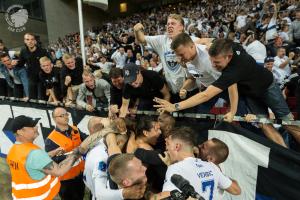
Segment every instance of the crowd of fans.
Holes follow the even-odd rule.
[[[64,162],[65,165],[49,165],[49,160],[44,160],[43,173],[53,176],[62,176],[54,171],[64,172],[70,169],[76,170],[69,173],[70,177],[61,180],[63,190],[59,191],[62,199],[82,199],[83,180],[92,193],[93,199],[137,199],[143,197],[153,199],[160,199],[170,196],[176,188],[171,182],[171,176],[179,169],[190,169],[197,157],[215,164],[201,163],[205,169],[210,169],[220,189],[236,195],[241,192],[237,182],[224,176],[217,166],[228,157],[228,149],[224,143],[216,139],[210,140],[200,145],[196,143],[195,133],[187,127],[175,128],[175,120],[169,115],[163,112],[185,110],[187,112],[208,113],[220,98],[226,100],[230,110],[225,116],[225,120],[231,122],[235,113],[248,115],[247,105],[237,103],[236,96],[241,94],[241,99],[249,94],[262,97],[271,118],[294,119],[285,104],[271,102],[273,97],[284,98],[296,97],[296,103],[300,105],[299,69],[300,63],[300,3],[294,0],[284,1],[257,0],[249,1],[189,1],[148,10],[89,29],[85,36],[86,66],[81,58],[79,33],[70,34],[52,43],[45,49],[38,43],[34,34],[28,32],[24,36],[25,47],[18,53],[5,48],[4,42],[0,40],[0,96],[13,96],[24,100],[33,99],[45,100],[54,104],[62,103],[66,106],[77,106],[90,112],[96,112],[108,107],[108,118],[92,118],[88,125],[90,134],[88,138],[76,128],[68,125],[68,113],[62,108],[56,108],[52,115],[57,127],[46,139],[46,150],[55,162]],[[243,74],[225,89],[224,75],[230,72],[218,57],[220,53],[226,51],[226,45],[231,45],[227,53],[234,52],[229,59],[235,58],[235,65]],[[261,129],[267,138],[285,147],[290,146],[272,125],[254,124]],[[126,115],[134,117],[137,110],[153,110],[156,106],[161,113],[158,120],[143,118],[136,121],[127,120]],[[60,143],[58,133],[64,134],[68,137],[75,135],[80,142],[75,145],[81,147],[67,150]],[[81,141],[87,141],[90,150],[86,157],[85,167],[73,169],[71,164],[83,153]],[[291,134],[296,142],[300,143],[300,132],[297,127],[285,127]],[[265,95],[259,80],[268,93],[271,88],[280,87],[272,97]],[[25,141],[20,131],[22,127],[14,129],[21,143]],[[206,191],[195,190],[207,199],[211,199]],[[198,180],[194,177],[186,176],[193,186]],[[63,153],[74,151],[66,162]],[[166,150],[166,158],[158,155]],[[100,142],[93,146],[92,143],[100,138]],[[190,173],[179,170],[182,176]],[[109,179],[110,189],[105,186]],[[14,195],[24,195],[15,191]],[[212,86],[219,89],[211,90]],[[250,82],[253,87],[247,87]],[[30,143],[36,138],[32,137]],[[142,163],[147,165],[147,170]]]

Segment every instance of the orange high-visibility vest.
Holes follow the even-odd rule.
[[[72,125],[71,138],[69,138],[63,134],[55,130],[55,129],[49,134],[48,139],[52,140],[52,141],[65,150],[65,152],[69,152],[80,145],[82,141],[81,141],[79,132],[77,127],[73,126]],[[72,167],[67,173],[60,177],[60,180],[67,180],[72,179],[79,175],[79,174],[83,172],[84,168],[84,162],[82,158],[79,158],[73,165]]]
[[[12,178],[12,196],[14,200],[20,199],[24,200],[28,199],[29,200],[52,200],[58,193],[60,189],[60,182],[58,177],[54,177],[50,175],[46,175],[42,180],[35,180],[31,178],[26,169],[26,160],[28,156],[31,151],[37,149],[41,149],[37,145],[30,143],[25,143],[21,144],[14,144],[11,148],[7,156],[7,162],[9,166]]]

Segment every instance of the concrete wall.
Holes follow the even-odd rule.
[[[77,0],[44,0],[46,20],[47,21],[48,33],[49,42],[57,40],[58,37],[61,37],[69,33],[75,32],[79,32],[79,27],[77,7]],[[83,5],[83,9],[84,29],[86,30],[90,27],[100,25],[105,18],[110,17],[100,9],[84,4]]]
[[[35,33],[40,36],[40,38],[43,44],[49,43],[48,42],[47,26],[45,22],[38,20],[28,19],[28,21],[24,26],[25,30],[21,32],[15,32],[8,30],[9,26],[5,19],[4,13],[0,13],[0,37],[8,48],[17,48],[23,46],[23,37],[24,33],[29,32]]]

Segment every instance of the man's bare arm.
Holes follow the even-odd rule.
[[[48,174],[57,177],[64,175],[65,173],[69,171],[78,158],[78,155],[72,154],[68,156],[67,157],[67,158],[58,164],[53,161],[47,165],[47,166],[43,168],[43,172],[46,174]]]
[[[146,44],[145,36],[143,31],[144,27],[141,23],[139,23],[135,25],[133,29],[134,29],[134,34],[137,41],[142,44]]]

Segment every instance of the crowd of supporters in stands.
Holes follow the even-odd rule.
[[[34,34],[28,32],[24,36],[25,47],[19,53],[9,50],[5,45],[5,41],[0,40],[0,96],[10,96],[21,98],[25,101],[29,99],[37,99],[47,101],[56,105],[63,102],[65,106],[77,106],[90,112],[95,112],[108,108],[108,118],[114,119],[128,115],[134,117],[137,110],[153,110],[153,99],[157,97],[176,103],[206,89],[211,83],[207,85],[205,81],[196,81],[203,76],[196,71],[194,75],[188,66],[186,75],[178,86],[177,78],[174,69],[185,61],[172,52],[173,58],[166,52],[161,52],[159,46],[166,44],[154,42],[154,36],[163,35],[167,32],[169,39],[174,40],[175,36],[170,36],[175,30],[172,20],[177,21],[182,27],[182,31],[187,33],[195,43],[200,43],[203,47],[202,51],[207,51],[216,39],[229,39],[237,43],[239,47],[254,59],[258,68],[265,68],[272,72],[274,79],[280,88],[283,95],[290,105],[294,115],[300,112],[300,87],[299,83],[300,51],[300,4],[297,0],[280,1],[276,2],[268,0],[238,1],[200,1],[194,0],[151,9],[109,22],[103,22],[102,26],[90,28],[84,37],[86,60],[86,65],[83,64],[80,48],[80,40],[79,33],[72,33],[51,43],[45,48],[39,44]],[[145,181],[145,168],[135,169],[135,181],[142,187],[134,188],[134,184],[121,175],[117,169],[121,164],[128,163],[128,172],[130,162],[135,162],[135,167],[140,165],[140,160],[148,166],[146,182],[151,183],[151,198],[157,199],[170,195],[164,193],[155,194],[162,191],[171,191],[163,181],[167,166],[160,161],[157,154],[153,155],[143,150],[159,150],[160,154],[166,149],[171,155],[171,162],[183,161],[186,157],[177,156],[182,154],[191,155],[193,151],[178,150],[178,155],[172,154],[176,145],[184,145],[193,147],[193,131],[185,127],[171,131],[175,122],[172,117],[164,113],[157,120],[142,118],[135,124],[126,120],[128,138],[117,137],[107,134],[105,141],[101,141],[98,145],[108,150],[109,156],[121,154],[123,148],[114,148],[119,145],[119,140],[128,140],[125,152],[134,154],[139,160],[135,160],[132,155],[118,156],[112,160],[108,168],[103,169],[101,173],[109,171],[111,176],[100,177],[115,183],[111,186],[111,190],[115,189],[116,193],[95,188],[102,184],[84,181],[91,191],[94,198],[119,199],[120,195],[125,198],[135,198],[146,190],[143,186]],[[219,175],[223,181],[219,188],[233,194],[240,194],[240,189],[236,181],[225,178]],[[208,157],[202,155],[204,146],[200,144],[198,151],[199,157],[204,160],[211,161]],[[198,107],[186,110],[186,112],[195,112],[200,113],[204,110]],[[289,146],[291,142],[281,141],[270,139],[284,146]],[[230,101],[218,100],[224,106],[231,106]],[[214,81],[221,75],[217,72],[211,72]],[[108,156],[98,161],[105,164],[110,162]],[[189,79],[194,81],[191,87],[185,87]],[[107,126],[102,122],[98,132]],[[173,71],[166,71],[166,66],[173,67]],[[120,188],[129,188],[126,192]],[[270,110],[270,118],[274,117]],[[174,44],[170,44],[173,51]],[[216,143],[224,143],[217,141],[212,141]],[[158,179],[153,179],[154,174]],[[241,69],[244,63],[240,63]],[[137,177],[140,172],[141,176]]]

